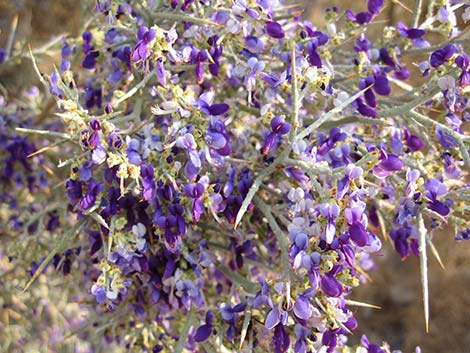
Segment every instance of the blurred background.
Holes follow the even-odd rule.
[[[385,243],[383,255],[376,258],[377,269],[370,274],[372,281],[354,290],[352,299],[380,306],[380,310],[375,309],[357,308],[359,328],[353,340],[358,341],[362,333],[366,333],[371,340],[379,342],[383,340],[388,341],[393,349],[402,349],[404,353],[414,352],[414,347],[418,345],[426,352],[466,353],[470,352],[470,263],[470,243],[456,243],[453,238],[453,230],[448,230],[435,235],[434,242],[447,269],[441,269],[433,257],[429,255],[430,303],[430,332],[426,334],[424,328],[421,289],[419,274],[419,264],[415,256],[402,262],[389,243]],[[0,47],[5,47],[12,22],[17,15],[18,21],[15,43],[29,44],[34,48],[40,47],[54,36],[62,34],[78,35],[83,11],[91,13],[92,8],[82,1],[72,0],[0,0]],[[16,65],[0,68],[0,84],[10,92],[21,91],[36,81],[30,60],[24,60]],[[296,2],[303,11],[303,17],[320,27],[324,22],[324,8],[336,5],[343,11],[347,5],[356,10],[363,10],[366,6],[365,1],[300,0]],[[396,1],[385,1],[385,6],[380,17],[380,27],[395,23],[399,20],[409,24],[415,4],[415,0],[404,0],[400,3]],[[29,307],[15,309],[30,320],[29,324],[22,332],[25,342],[32,341],[41,336],[41,325],[47,325],[52,314],[44,310],[36,310],[32,315]],[[12,301],[21,301],[26,294],[21,293],[18,285],[18,293],[11,293],[0,298],[2,305],[13,305]],[[54,293],[44,284],[38,285],[38,290],[42,290],[47,302]],[[44,71],[49,72],[53,64],[58,62],[54,57],[45,63]],[[0,267],[0,286],[3,274],[9,269],[6,264]],[[381,35],[382,31],[378,28],[377,32],[369,33],[369,38]],[[60,348],[65,335],[58,335],[62,337],[53,345]],[[77,305],[67,309],[76,311],[77,318],[80,311]],[[31,346],[31,352],[44,350]],[[9,317],[9,323],[15,325],[14,317]],[[4,348],[0,342],[0,352]],[[4,314],[0,321],[4,320]]]

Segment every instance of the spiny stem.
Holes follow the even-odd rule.
[[[296,68],[296,46],[294,41],[293,43],[292,54],[291,58],[292,76],[292,90],[291,94],[292,104],[292,127],[290,133],[290,141],[293,141],[298,129],[299,125],[299,120],[298,122],[299,114],[299,95],[297,75]]]
[[[241,205],[239,210],[235,221],[234,228],[237,228],[247,210],[249,205],[253,199],[260,187],[265,178],[272,174],[276,169],[277,166],[285,161],[287,157],[290,153],[293,147],[292,144],[288,144],[279,156],[266,168],[261,171],[254,181]]]
[[[446,133],[455,139],[459,145],[460,151],[466,167],[470,169],[470,156],[464,142],[468,142],[468,137],[461,135],[452,129],[447,126],[436,121],[424,115],[420,114],[413,110],[412,110],[407,113],[418,121],[429,126],[438,126]]]
[[[18,15],[15,15],[13,18],[12,23],[10,28],[10,32],[8,38],[6,48],[5,47],[6,52],[6,56],[5,60],[7,60],[11,55],[11,51],[13,47],[14,39],[15,36],[18,23]]]
[[[354,306],[370,308],[377,309],[382,309],[382,307],[367,303],[353,300],[350,300],[346,299],[345,302],[347,305]]]
[[[30,219],[25,223],[24,228],[26,229],[35,222],[48,213],[56,210],[62,208],[66,208],[68,204],[68,202],[61,202],[63,203],[58,203],[50,205],[39,212],[32,215]]]
[[[243,277],[238,273],[231,270],[231,269],[224,265],[218,265],[216,266],[219,271],[220,271],[235,284],[239,287],[243,288],[246,292],[253,294],[258,293],[261,288],[259,284],[255,282],[253,282]]]
[[[302,139],[314,132],[317,129],[324,123],[333,117],[334,115],[339,113],[352,103],[366,91],[372,86],[369,86],[353,95],[343,102],[338,106],[332,109],[315,121],[296,136],[295,139],[297,141]]]
[[[16,128],[16,132],[17,131],[22,133],[39,135],[49,137],[59,138],[71,140],[71,136],[69,134],[44,130],[40,130],[24,128]]]
[[[405,114],[409,113],[414,109],[424,103],[430,100],[437,94],[441,91],[439,87],[436,87],[426,94],[422,94],[416,99],[410,102],[404,104],[395,108],[387,109],[382,110],[378,112],[378,117],[391,117]]]
[[[141,82],[140,82],[121,97],[120,98],[116,100],[115,105],[116,106],[128,99],[138,92],[141,88],[145,86],[148,81],[155,75],[155,71],[153,70],[152,70],[143,78]]]
[[[37,269],[30,280],[28,282],[23,290],[23,291],[27,291],[28,289],[34,282],[50,262],[55,255],[64,251],[68,243],[75,234],[80,231],[80,230],[84,225],[88,218],[84,218],[79,221],[64,235],[62,237],[56,244],[52,251],[48,255]]]
[[[429,246],[431,250],[431,251],[436,259],[443,270],[445,270],[445,267],[443,261],[442,261],[438,251],[431,239],[430,236],[427,236],[427,243]]]
[[[185,14],[180,14],[168,12],[155,12],[151,14],[157,19],[164,20],[166,20],[164,19],[180,22],[191,22],[196,24],[205,25],[211,25],[217,27],[221,27],[221,25],[215,22],[206,19],[200,18]]]
[[[418,27],[420,17],[422,9],[423,1],[421,0],[416,0],[415,12],[414,15],[412,27]]]
[[[56,142],[44,147],[39,149],[32,153],[27,156],[29,158],[31,158],[48,150],[63,144],[69,141],[68,139],[63,139]]]
[[[189,331],[192,325],[193,319],[194,319],[195,309],[193,305],[191,305],[191,310],[190,308],[189,312],[185,318],[185,323],[179,336],[179,338],[175,347],[174,353],[182,353],[188,337]]]
[[[427,232],[422,214],[423,213],[418,213],[417,217],[418,221],[419,244],[420,264],[420,269],[422,286],[422,290],[424,311],[425,326],[426,332],[429,332],[429,299],[428,276],[427,258],[426,247],[426,238]]]
[[[248,305],[245,310],[243,323],[242,328],[240,341],[239,350],[241,350],[246,337],[248,328],[251,321],[251,307],[252,306]]]
[[[368,118],[361,116],[355,115],[347,116],[337,120],[331,120],[326,122],[322,124],[322,128],[326,130],[336,127],[342,126],[350,124],[355,124],[357,123],[367,125],[375,125],[388,126],[392,126],[392,124],[386,120],[378,118]]]
[[[290,279],[291,267],[289,259],[289,253],[288,248],[289,246],[289,242],[286,235],[279,226],[276,220],[272,214],[270,209],[268,205],[259,197],[255,196],[254,201],[256,205],[262,212],[266,218],[271,229],[274,233],[278,241],[281,252],[281,260],[283,276],[283,280],[285,280],[287,289],[286,292],[287,307],[290,307]]]
[[[313,132],[325,122],[348,106],[364,93],[364,92],[372,86],[368,86],[363,90],[358,92],[336,107],[314,122],[308,127],[298,134],[292,139],[290,144],[286,146],[282,153],[272,162],[270,166],[262,171],[254,181],[247,194],[241,206],[236,218],[234,226],[236,228],[242,219],[248,207],[263,181],[263,180],[273,172],[279,164],[283,163],[289,155],[293,147],[293,143],[304,138]],[[294,109],[298,109],[298,105],[295,105]],[[294,113],[294,119],[296,114]]]
[[[29,51],[30,57],[32,61],[33,65],[33,67],[40,81],[45,89],[47,95],[48,93],[49,95],[49,86],[42,75],[40,71],[33,53],[31,46],[28,47]]]

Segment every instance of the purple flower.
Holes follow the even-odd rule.
[[[88,239],[90,247],[90,256],[94,255],[102,246],[103,245],[102,238],[100,232],[96,231],[86,230],[86,232],[88,235]]]
[[[382,243],[380,239],[376,235],[371,232],[368,233],[369,238],[366,245],[363,247],[362,248],[363,251],[370,253],[375,253],[381,250],[382,247]]]
[[[377,345],[369,342],[367,336],[363,335],[361,339],[361,345],[365,347],[367,349],[367,353],[386,353],[385,350],[382,349]]]
[[[232,9],[235,14],[241,14],[245,13],[249,16],[254,19],[258,19],[260,16],[258,12],[254,9],[248,6],[246,0],[235,0]]]
[[[126,150],[127,157],[130,163],[135,165],[139,165],[143,162],[142,161],[139,151],[140,147],[140,143],[139,140],[135,139],[130,139],[128,143],[128,146]]]
[[[399,171],[403,168],[403,161],[397,156],[393,154],[389,154],[382,148],[380,148],[380,152],[379,163],[372,169],[375,175],[380,178],[384,178],[394,172]]]
[[[426,188],[426,195],[430,200],[428,203],[428,207],[432,210],[438,213],[443,216],[447,216],[450,212],[449,206],[438,200],[438,197],[448,194],[448,189],[446,185],[434,178],[430,178],[424,185],[425,190]]]
[[[262,306],[263,305],[267,305],[271,307],[273,306],[272,301],[269,295],[270,290],[270,286],[265,280],[261,280],[263,281],[260,281],[261,289],[256,295],[253,301],[253,306],[254,308],[258,308]]]
[[[368,3],[368,7],[367,5],[368,11],[366,12],[361,12],[357,14],[355,14],[350,10],[346,10],[346,15],[350,20],[359,24],[365,24],[370,22],[375,15],[379,14],[380,10],[383,5],[383,0],[369,0]]]
[[[375,109],[368,104],[365,103],[363,97],[358,97],[360,98],[356,99],[355,103],[357,107],[358,112],[364,116],[374,118],[377,116],[377,113]]]
[[[246,307],[246,303],[241,303],[236,305],[232,307],[231,305],[224,303],[220,305],[220,310],[222,317],[225,321],[229,323],[229,327],[226,332],[227,338],[231,340],[235,338],[236,334],[236,330],[235,323],[237,317],[240,312],[244,311]]]
[[[344,141],[347,137],[346,133],[342,132],[340,128],[337,127],[330,129],[328,138],[323,132],[318,133],[318,138],[317,136],[318,143],[317,150],[319,155],[323,156],[327,154],[334,147],[337,142]]]
[[[142,188],[142,196],[144,200],[153,200],[156,194],[156,189],[154,177],[154,171],[152,165],[148,164],[148,165],[143,164],[141,166]]]
[[[92,152],[92,162],[97,165],[104,163],[106,161],[107,155],[106,150],[103,145],[99,144]]]
[[[425,146],[425,142],[418,136],[411,134],[408,129],[405,129],[404,132],[405,142],[407,146],[410,150],[412,152],[418,151],[424,148]]]
[[[287,79],[287,71],[283,71],[278,78],[275,74],[271,73],[260,72],[259,75],[263,80],[271,86],[271,87],[276,88],[286,81]]]
[[[364,33],[361,33],[359,37],[356,40],[356,45],[354,46],[354,50],[357,52],[363,52],[367,53],[371,47],[371,43],[368,39]]]
[[[325,233],[324,237],[328,245],[332,243],[336,233],[336,218],[338,217],[340,210],[339,206],[335,203],[332,204],[323,204],[319,206],[319,210],[322,216],[327,219],[327,225],[325,229]]]
[[[294,331],[296,335],[297,339],[294,346],[294,352],[297,353],[306,353],[308,352],[307,339],[310,335],[311,333],[311,329],[309,328],[304,327],[299,324],[295,324]]]
[[[347,10],[346,13],[347,18],[352,21],[357,23],[360,25],[368,23],[372,20],[372,14],[368,12],[361,12],[356,14],[350,10]]]
[[[68,198],[69,202],[71,205],[75,205],[79,201],[82,196],[82,182],[76,180],[68,179],[65,185],[66,190],[65,191]]]
[[[432,199],[434,199],[438,197],[439,196],[445,195],[449,192],[447,186],[438,180],[434,178],[430,178],[424,185],[424,187],[427,191],[426,192],[426,196]]]
[[[225,114],[230,108],[228,104],[222,103],[212,104],[215,94],[213,91],[209,91],[202,94],[198,99],[197,104],[200,110],[206,114],[212,116],[217,116]]]
[[[264,50],[264,44],[262,40],[257,37],[253,36],[249,36],[245,37],[245,43],[247,47],[251,52],[256,53],[260,52]]]
[[[237,314],[245,310],[246,306],[246,303],[241,303],[234,306],[233,307],[228,304],[224,303],[220,305],[220,311],[223,319],[228,322],[234,321],[235,317],[236,318]]]
[[[367,225],[367,218],[365,213],[365,204],[360,204],[357,206],[352,207],[345,210],[345,215],[347,222],[349,226],[349,234],[351,239],[357,246],[362,247],[368,244],[369,238],[369,234],[366,229]]]
[[[210,73],[214,76],[218,76],[220,70],[220,66],[219,59],[222,55],[223,51],[223,49],[222,45],[218,45],[218,42],[219,38],[216,34],[208,39],[208,44],[210,44],[211,48],[209,49],[209,53],[212,59],[210,64],[208,65]]]
[[[329,274],[326,274],[321,277],[320,286],[321,290],[327,295],[331,297],[339,297],[342,293],[343,289],[341,285],[334,276]]]
[[[469,57],[465,54],[463,54],[458,56],[455,60],[456,65],[460,68],[461,68],[461,73],[459,77],[459,83],[462,88],[464,88],[470,84]]]
[[[95,298],[98,304],[104,304],[107,298],[106,291],[102,286],[95,284],[91,287],[90,291],[91,293]]]
[[[308,59],[311,65],[317,67],[322,67],[322,61],[320,56],[317,51],[317,44],[313,41],[311,41],[307,43],[306,48],[308,55]]]
[[[164,87],[166,86],[167,78],[166,80],[167,74],[163,62],[163,57],[162,59],[161,57],[157,59],[156,62],[155,70],[157,78],[160,84]]]
[[[131,57],[132,61],[136,62],[148,59],[151,54],[149,47],[150,42],[156,37],[156,31],[153,29],[149,29],[145,26],[141,26],[138,31],[137,35],[139,39],[136,46],[132,52]]]
[[[181,208],[181,212],[178,214],[171,214],[166,216],[155,214],[153,221],[158,227],[164,231],[165,240],[165,244],[168,250],[173,253],[177,252],[180,244],[181,244],[181,236],[185,234],[186,228],[184,221],[184,217],[182,217],[183,210]]]
[[[257,74],[262,71],[265,67],[265,63],[263,61],[259,61],[256,57],[252,57],[248,60],[247,64],[250,70],[248,74],[247,74],[245,78],[244,83],[248,91],[252,91],[254,88],[256,84]]]
[[[303,320],[308,320],[313,314],[313,307],[311,303],[310,304],[310,300],[315,294],[315,290],[311,289],[307,289],[307,290],[302,293],[303,294],[298,295],[294,305],[294,314],[299,318]]]
[[[409,70],[404,66],[397,65],[393,74],[393,77],[400,80],[408,80],[411,76],[411,74]]]
[[[458,143],[456,139],[447,132],[439,125],[437,125],[436,128],[435,136],[436,138],[441,144],[444,148],[448,148],[457,147]]]
[[[91,150],[95,149],[97,147],[101,144],[101,137],[100,132],[101,128],[99,122],[95,119],[90,122],[90,126],[92,129],[92,131],[88,139],[88,145]]]
[[[378,73],[373,76],[369,76],[359,81],[359,88],[362,90],[367,87],[372,85],[372,89],[367,89],[364,93],[364,97],[366,102],[369,106],[373,108],[377,107],[377,103],[376,98],[373,91],[378,94],[385,96],[391,94],[391,89],[386,74]]]
[[[406,225],[397,229],[393,229],[390,233],[391,238],[394,242],[395,249],[399,254],[402,259],[404,259],[409,256],[412,249],[415,255],[419,256],[417,234],[417,229],[412,226]]]
[[[80,199],[79,204],[81,209],[86,210],[91,208],[95,203],[97,199],[98,194],[103,190],[104,186],[102,183],[97,182],[97,181],[92,179],[88,183],[87,188],[88,186],[88,192]]]
[[[444,47],[433,52],[430,57],[430,63],[431,67],[436,68],[442,65],[449,60],[452,56],[458,52],[458,50],[456,46],[452,44],[449,44]]]
[[[455,240],[458,241],[466,240],[470,240],[470,228],[467,228],[459,232],[455,235]]]
[[[373,87],[376,93],[380,95],[385,96],[389,95],[391,93],[391,89],[389,85],[389,82],[386,75],[382,73],[381,73],[374,75],[375,82]]]
[[[285,174],[289,177],[292,178],[301,184],[305,184],[309,182],[310,178],[307,176],[303,170],[297,167],[293,166],[287,166],[284,170]]]
[[[119,130],[114,130],[110,132],[107,139],[107,142],[111,150],[119,150],[123,145],[123,141],[120,135],[119,134]]]
[[[193,135],[189,133],[186,133],[185,135],[178,137],[176,141],[176,145],[180,148],[184,148],[187,152],[188,156],[193,167],[197,169],[201,167],[201,161],[199,155],[199,154],[196,148],[197,146]]]
[[[201,216],[204,211],[204,207],[202,199],[203,194],[205,189],[204,185],[200,183],[194,184],[187,184],[184,189],[185,194],[193,199],[192,210],[192,215],[193,221],[197,222]]]
[[[309,243],[309,238],[305,233],[301,232],[294,231],[289,234],[292,246],[291,245],[290,254],[291,258],[294,258],[294,267],[298,269],[301,265],[305,265],[305,260],[310,262],[310,258],[305,252]],[[309,259],[304,259],[305,255]],[[309,270],[311,266],[306,266]],[[301,261],[301,263],[297,262]]]
[[[205,324],[199,327],[196,331],[194,338],[196,342],[203,342],[207,340],[212,333],[213,329],[213,325],[212,323],[213,319],[213,315],[211,311],[206,312]]]
[[[85,105],[86,108],[89,109],[93,108],[95,106],[99,108],[101,108],[102,102],[102,89],[99,85],[99,87],[93,87],[91,83],[92,82],[88,82],[85,90],[85,94],[83,98]]]
[[[277,353],[285,353],[289,349],[290,343],[290,338],[289,334],[285,331],[284,325],[277,325],[275,328],[273,336],[274,352]]]
[[[202,299],[200,291],[198,287],[190,280],[183,280],[177,282],[175,286],[176,291],[176,295],[180,298],[183,305],[188,311],[191,307],[191,303],[198,304],[202,304]]]
[[[201,84],[203,80],[204,70],[203,71],[204,66],[204,62],[208,60],[208,55],[206,50],[200,50],[196,48],[192,48],[191,57],[191,59],[192,63],[196,65],[195,68],[195,73],[196,79],[198,84]]]
[[[431,44],[425,40],[421,38],[427,33],[424,29],[415,28],[411,28],[407,27],[404,23],[398,21],[397,26],[398,32],[403,36],[411,40],[413,46],[418,48],[427,47]]]
[[[383,5],[384,1],[382,0],[368,0],[368,4],[367,6],[369,13],[373,14],[371,15],[376,15],[380,12],[381,8]]]
[[[266,138],[264,144],[262,148],[262,154],[265,155],[269,153],[279,141],[282,136],[288,134],[292,126],[288,123],[286,123],[282,117],[277,116],[272,119],[270,123],[271,131]]]
[[[0,64],[2,64],[5,60],[7,56],[7,54],[8,54],[6,50],[2,48],[0,48]]]
[[[87,31],[82,34],[83,44],[83,52],[85,53],[85,57],[82,63],[82,66],[87,69],[94,69],[94,68],[96,64],[96,59],[99,55],[99,52],[95,50],[91,43],[93,37],[91,33]]]
[[[59,75],[55,70],[50,76],[49,78],[49,82],[50,86],[49,90],[51,94],[60,98],[62,98],[64,94],[64,92],[58,87],[58,83],[61,79]]]
[[[277,306],[276,306],[270,310],[267,315],[265,321],[265,327],[269,329],[272,329],[278,325],[281,319],[281,312]]]
[[[391,154],[389,154],[381,160],[380,165],[383,168],[388,171],[397,171],[401,170],[403,166],[403,162],[395,155]]]
[[[275,21],[271,22],[267,22],[265,25],[265,27],[267,34],[273,38],[279,39],[284,38],[285,34],[283,29],[281,25],[277,22],[273,22]]]
[[[227,156],[231,154],[230,138],[227,132],[226,127],[223,121],[217,119],[212,117],[210,121],[210,124],[206,132],[205,140],[211,151],[221,156]]]
[[[345,176],[338,182],[336,199],[339,200],[343,198],[349,190],[350,182],[355,179],[359,178],[362,176],[363,172],[362,168],[354,166],[353,164],[349,164],[345,169]]]
[[[460,169],[458,167],[455,162],[454,158],[452,156],[449,152],[444,152],[442,155],[445,173],[450,177],[455,179],[459,177],[461,173]]]

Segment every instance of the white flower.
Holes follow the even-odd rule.
[[[332,36],[336,34],[337,32],[336,25],[333,23],[329,23],[327,26],[327,31],[330,36]]]
[[[438,80],[438,86],[443,90],[447,90],[455,88],[456,83],[454,78],[452,76],[448,75],[441,77]]]
[[[305,150],[307,146],[307,143],[303,140],[298,140],[300,141],[295,141],[293,144],[293,151],[298,155],[302,154]]]
[[[133,234],[137,237],[144,237],[146,233],[146,229],[144,225],[142,223],[138,223],[138,224],[133,226],[132,229]]]
[[[333,101],[334,106],[337,107],[344,103],[349,97],[349,96],[346,92],[342,91],[341,91]]]
[[[466,22],[470,20],[470,6],[468,7],[467,7],[462,15],[462,20]]]

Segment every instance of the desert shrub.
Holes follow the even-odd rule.
[[[327,27],[319,28],[300,17],[296,9],[275,0],[196,1],[97,1],[78,38],[64,37],[29,53],[19,46],[0,51],[2,66],[30,57],[42,84],[15,98],[4,92],[1,104],[2,222],[5,307],[17,326],[4,322],[11,349],[20,349],[38,323],[20,324],[27,307],[18,312],[7,294],[23,286],[27,291],[20,299],[35,307],[43,294],[34,292],[39,277],[45,289],[63,285],[49,296],[68,295],[64,304],[53,299],[46,305],[67,307],[64,325],[52,320],[45,322],[47,345],[60,347],[68,334],[75,337],[70,346],[92,349],[106,341],[132,351],[201,352],[391,352],[390,346],[371,343],[364,335],[358,346],[348,345],[348,337],[357,327],[354,307],[370,305],[348,299],[352,289],[366,282],[385,239],[401,258],[420,257],[425,331],[428,323],[427,253],[440,258],[432,240],[436,229],[453,226],[456,241],[469,239],[466,201],[470,196],[466,175],[470,166],[469,139],[466,132],[469,73],[469,60],[462,45],[470,33],[456,26],[456,15],[466,20],[469,10],[462,4],[430,2],[424,21],[418,5],[412,24],[397,23],[372,42],[369,38],[384,2],[369,0],[363,12],[344,11],[334,7],[326,10]],[[43,75],[37,66],[44,52],[59,54],[56,70]],[[67,276],[61,282],[58,274],[48,273],[46,284],[43,273],[53,268]],[[87,315],[70,323],[80,310]]]

